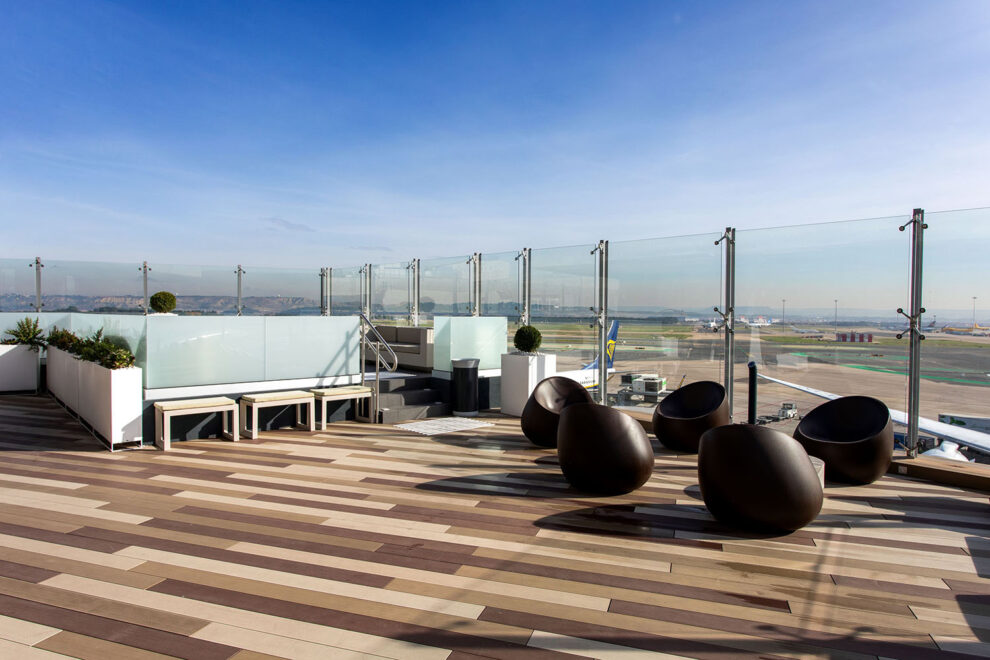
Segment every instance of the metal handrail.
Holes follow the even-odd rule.
[[[364,347],[370,348],[375,354],[375,381],[372,393],[373,409],[368,416],[369,420],[373,423],[378,423],[380,408],[379,404],[380,392],[380,375],[381,367],[385,367],[387,372],[396,372],[398,365],[398,359],[396,353],[375,327],[371,321],[363,312],[359,312],[362,328],[362,351],[361,358],[362,384],[365,380],[364,371],[365,367],[364,354]],[[391,365],[384,359],[381,350],[383,345],[393,359]],[[368,338],[368,333],[365,327],[370,328],[376,341],[372,342]]]

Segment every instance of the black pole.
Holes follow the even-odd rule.
[[[753,361],[748,362],[749,376],[748,414],[748,424],[756,424],[757,396],[757,364]]]

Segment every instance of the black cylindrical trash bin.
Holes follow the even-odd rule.
[[[454,416],[470,417],[477,416],[479,411],[478,376],[479,359],[458,359],[452,361],[452,412]]]

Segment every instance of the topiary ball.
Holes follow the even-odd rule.
[[[538,329],[530,325],[525,325],[518,328],[514,337],[514,345],[516,349],[522,352],[529,353],[535,352],[540,346],[542,342],[542,334]]]
[[[174,294],[166,291],[159,291],[152,295],[149,300],[150,307],[157,313],[170,313],[176,308],[176,298]]]

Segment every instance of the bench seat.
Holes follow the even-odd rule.
[[[155,402],[155,445],[164,450],[170,449],[171,417],[193,414],[205,414],[217,412],[221,413],[222,433],[223,437],[234,442],[238,439],[239,413],[237,404],[232,398],[222,397],[207,397],[194,399],[176,400]],[[231,424],[227,426],[227,413],[231,414]]]
[[[355,385],[335,387],[311,389],[310,391],[315,397],[321,408],[321,414],[320,431],[326,431],[327,409],[327,402],[332,401],[352,400],[370,398],[372,393],[372,388],[366,386]]]
[[[260,408],[281,406],[296,405],[296,426],[306,428],[311,432],[315,431],[315,402],[314,393],[300,390],[281,391],[247,394],[240,396],[240,414],[241,422],[240,433],[252,439],[258,439],[258,412]],[[300,406],[307,406],[308,416],[307,423],[302,423]]]

